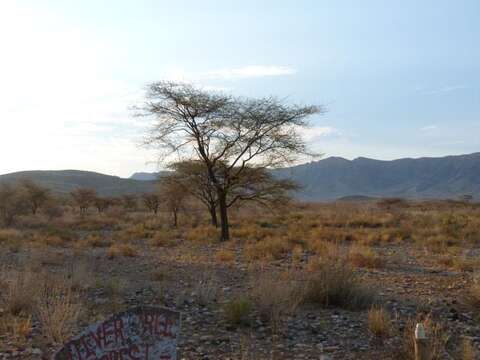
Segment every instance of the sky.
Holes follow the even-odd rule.
[[[0,0],[0,174],[25,170],[81,169],[126,177],[137,171],[154,171],[158,169],[155,152],[139,146],[147,128],[146,120],[134,117],[131,108],[142,101],[147,83],[159,80],[187,81],[213,91],[223,91],[234,95],[258,97],[274,95],[293,103],[324,105],[327,110],[325,114],[311,118],[312,127],[305,135],[312,149],[327,156],[340,156],[350,159],[362,156],[386,160],[405,157],[439,156],[480,152],[480,2],[463,0],[349,0],[182,1],[144,0]]]

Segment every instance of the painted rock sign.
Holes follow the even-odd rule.
[[[180,314],[174,311],[157,307],[137,307],[115,315],[106,320],[90,326],[79,335],[69,341],[53,356],[52,360],[176,360],[177,341],[180,329]]]

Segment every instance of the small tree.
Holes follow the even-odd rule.
[[[155,214],[157,214],[161,203],[159,194],[154,193],[146,193],[142,195],[142,199],[144,204],[147,209],[151,211]]]
[[[164,202],[167,209],[172,215],[173,222],[173,226],[176,228],[178,225],[178,215],[183,206],[188,193],[185,189],[184,185],[179,182],[177,176],[173,175],[163,177],[160,181],[160,196]]]
[[[227,201],[227,207],[230,207],[239,202],[254,202],[263,206],[270,207],[275,207],[282,206],[289,202],[291,198],[290,193],[299,189],[299,187],[295,182],[285,179],[277,179],[266,169],[246,166],[237,179],[232,182]]]
[[[94,202],[97,197],[96,191],[94,189],[86,188],[77,188],[70,193],[74,201],[79,208],[81,214],[85,214],[88,210],[88,209]]]
[[[248,166],[265,169],[284,165],[298,159],[298,155],[308,154],[307,148],[299,130],[308,126],[306,118],[322,111],[318,106],[304,106],[288,105],[275,98],[244,99],[201,90],[190,85],[167,82],[158,82],[150,85],[147,99],[140,114],[155,117],[153,126],[146,139],[145,144],[158,148],[162,157],[167,160],[169,155],[174,153],[186,160],[197,160],[203,163],[217,195],[221,224],[221,240],[229,239],[228,199],[235,183]]]
[[[108,198],[98,197],[97,195],[93,201],[93,203],[99,213],[103,213],[106,210],[111,206],[113,202],[112,199]]]
[[[125,210],[130,211],[134,211],[137,209],[138,205],[137,196],[132,194],[125,194],[127,195],[123,195],[121,199],[121,202]]]
[[[54,197],[50,197],[48,201],[43,205],[43,211],[47,216],[50,221],[54,219],[54,218],[58,218],[62,216],[63,214],[63,209],[59,200],[58,199]]]
[[[21,184],[25,191],[25,196],[30,206],[31,211],[34,216],[37,213],[38,209],[47,203],[50,197],[50,190],[39,185],[30,180],[24,180]]]
[[[22,215],[27,213],[29,209],[29,203],[24,193],[21,188],[7,184],[0,184],[0,220],[4,226],[10,226],[14,224],[18,216]]]
[[[211,224],[218,228],[217,209],[218,202],[216,190],[209,178],[208,173],[203,163],[199,161],[185,161],[183,162],[178,162],[171,165],[171,169],[174,170],[174,174],[169,176],[173,176],[177,184],[182,187],[184,192],[187,193],[198,200],[207,207],[211,218]]]

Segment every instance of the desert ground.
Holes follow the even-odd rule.
[[[90,324],[117,312],[138,305],[157,305],[180,311],[182,316],[181,336],[178,347],[180,359],[414,359],[413,333],[416,322],[425,323],[432,359],[478,359],[480,346],[480,279],[475,276],[480,267],[480,205],[471,203],[450,201],[408,201],[392,199],[378,201],[313,204],[294,204],[274,209],[249,206],[231,211],[231,241],[218,242],[218,230],[209,224],[208,216],[200,207],[190,206],[180,211],[176,229],[168,212],[151,213],[141,208],[131,210],[115,205],[99,214],[93,207],[83,214],[74,206],[63,206],[62,212],[20,216],[13,225],[0,229],[0,359],[46,359],[66,340]]]

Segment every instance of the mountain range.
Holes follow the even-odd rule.
[[[331,157],[317,161],[286,168],[272,170],[273,174],[280,178],[289,178],[301,185],[301,190],[294,195],[300,200],[309,201],[328,201],[346,197],[362,198],[373,197],[397,197],[413,199],[432,199],[455,198],[468,193],[480,199],[480,152],[466,155],[450,156],[435,158],[407,158],[388,161],[371,159],[362,157],[351,160],[338,157]],[[128,179],[91,172],[72,170],[63,171],[29,171],[0,175],[0,182],[12,182],[27,178],[61,193],[66,193],[77,187],[91,187],[96,189],[99,194],[107,196],[114,196],[128,193],[133,194],[153,191],[155,187],[155,180],[164,173],[135,173]]]
[[[155,191],[155,181],[140,181],[132,179],[127,179],[93,172],[76,170],[62,170],[60,171],[26,171],[0,175],[0,182],[6,182],[13,183],[27,179],[47,188],[58,194],[66,194],[76,188],[83,187],[94,188],[100,196],[118,196],[126,194],[137,194]]]

